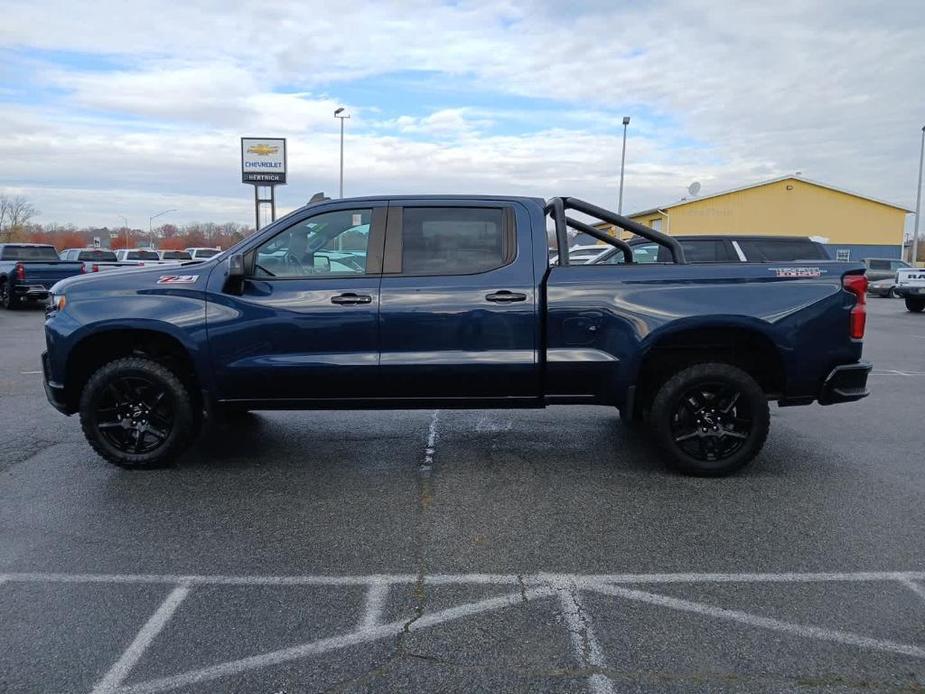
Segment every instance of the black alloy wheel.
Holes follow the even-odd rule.
[[[666,454],[666,461],[685,474],[716,477],[731,474],[751,461],[763,447],[769,430],[770,414],[766,393],[750,374],[735,365],[719,362],[696,363],[681,369],[663,383],[656,393],[649,414],[656,440]]]
[[[737,452],[748,438],[752,430],[753,418],[747,401],[737,387],[724,382],[703,382],[683,392],[676,402],[671,424],[671,430],[674,442],[691,457],[706,462],[723,461]]]
[[[96,429],[115,449],[128,453],[139,454],[150,453],[165,443],[174,427],[175,411],[172,399],[164,386],[144,375],[125,375],[112,378],[96,402]]]
[[[82,389],[79,407],[81,424],[85,437],[98,454],[115,465],[133,469],[150,469],[163,466],[184,449],[198,431],[202,409],[196,406],[183,379],[166,365],[144,356],[120,358],[103,365],[93,374]]]

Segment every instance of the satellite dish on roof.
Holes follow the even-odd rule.
[[[689,185],[688,191],[691,196],[697,196],[700,191],[702,186],[701,186],[700,182],[696,181]]]

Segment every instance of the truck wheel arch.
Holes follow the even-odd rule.
[[[68,355],[65,370],[65,390],[67,401],[76,408],[84,386],[95,371],[105,364],[117,359],[130,356],[146,356],[171,369],[183,380],[192,396],[198,400],[201,396],[201,382],[193,356],[188,348],[180,339],[166,331],[156,329],[112,326],[106,329],[91,332],[74,344]]]
[[[780,348],[763,332],[753,327],[736,327],[724,325],[683,328],[659,335],[653,335],[642,351],[635,377],[635,392],[632,417],[638,417],[648,409],[659,387],[676,372],[695,363],[710,362],[722,362],[735,365],[753,377],[769,397],[773,398],[783,393],[786,387],[786,373]]]

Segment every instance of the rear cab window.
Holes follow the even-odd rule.
[[[165,251],[162,255],[162,259],[167,260],[190,260],[192,259],[190,254],[184,251]]]
[[[5,246],[2,251],[2,260],[28,261],[58,261],[59,257],[54,247],[50,246]]]
[[[156,261],[160,259],[157,252],[140,250],[138,251],[131,251],[126,254],[126,260]]]
[[[84,250],[86,251],[78,251],[76,260],[82,261],[101,262],[115,262],[117,259],[115,252],[102,250]]]

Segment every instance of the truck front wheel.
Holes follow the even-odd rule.
[[[162,364],[144,357],[128,357],[115,360],[100,367],[88,380],[81,394],[79,409],[81,425],[85,436],[96,452],[110,463],[129,469],[148,469],[162,467],[182,451],[194,436],[196,429],[196,413],[186,386],[174,372]]]
[[[665,452],[669,463],[684,473],[700,476],[723,476],[735,472],[753,459],[764,445],[769,429],[769,409],[766,397],[758,383],[742,369],[727,363],[700,363],[685,368],[666,381],[658,391],[653,401],[649,420],[654,430],[657,442]]]
[[[905,297],[905,304],[908,311],[913,312],[922,312],[925,307],[925,298],[911,297]]]

